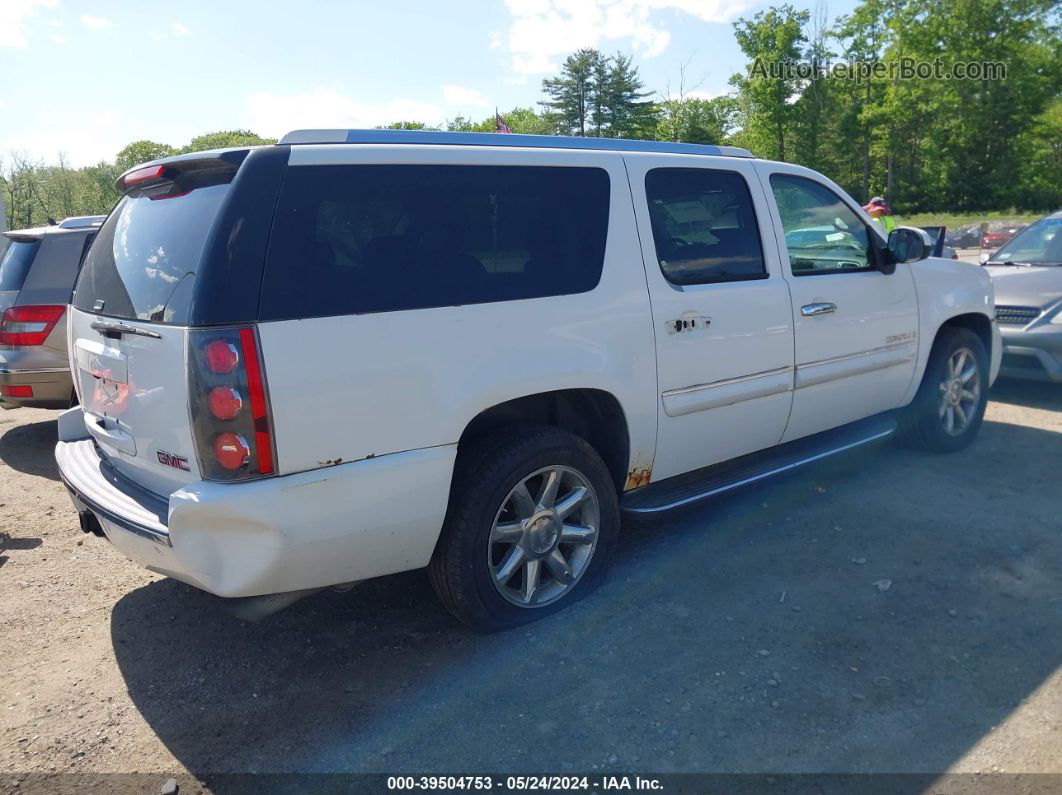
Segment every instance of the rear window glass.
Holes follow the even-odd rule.
[[[609,211],[609,179],[606,172],[597,168],[403,165],[355,165],[347,166],[300,166],[289,169],[280,197],[271,238],[260,314],[263,320],[376,312],[522,299],[584,292],[595,288],[602,272]]]
[[[192,285],[208,235],[219,208],[229,189],[229,184],[214,184],[185,191],[177,190],[160,194],[123,197],[101,228],[86,255],[72,304],[79,309],[114,317],[180,324],[186,322]]]
[[[0,291],[19,291],[22,287],[37,252],[41,243],[39,239],[27,241],[4,239],[7,244],[5,248],[4,242],[0,242]]]

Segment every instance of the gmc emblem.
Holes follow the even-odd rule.
[[[158,459],[161,464],[185,471],[190,471],[187,458],[163,451],[156,451]]]

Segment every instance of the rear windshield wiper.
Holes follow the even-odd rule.
[[[91,323],[91,328],[99,332],[106,337],[117,338],[124,334],[128,334],[147,337],[157,339],[161,339],[161,335],[153,331],[134,326],[122,322],[97,320]]]

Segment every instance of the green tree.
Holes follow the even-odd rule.
[[[646,100],[652,92],[646,91],[637,69],[633,64],[631,56],[618,53],[603,62],[599,72],[603,75],[603,82],[596,82],[594,125],[596,134],[606,134],[611,137],[650,137],[656,121],[657,109],[653,102]]]
[[[1055,99],[1044,112],[1034,119],[1033,123],[1017,142],[1023,164],[1018,182],[1027,193],[1027,198],[1015,197],[1014,201],[1018,206],[1033,207],[1048,211],[1062,207],[1062,97]]]
[[[533,108],[523,107],[517,107],[500,114],[513,133],[547,135],[553,131],[550,121],[535,112]],[[459,116],[446,122],[447,131],[479,132],[496,132],[496,117],[492,114],[479,121],[474,121],[468,118]]]
[[[647,92],[631,57],[620,53],[607,58],[595,49],[585,48],[567,57],[558,76],[544,79],[542,89],[547,98],[539,104],[545,109],[544,116],[556,134],[567,135],[624,137],[651,136],[655,123],[656,106],[645,98],[652,92]]]
[[[209,133],[195,137],[185,146],[180,148],[177,152],[184,153],[229,148],[275,144],[277,139],[269,138],[263,138],[248,130],[233,130]]]
[[[654,137],[658,140],[716,145],[720,145],[727,141],[736,111],[736,104],[733,98],[725,96],[707,99],[693,97],[665,99],[659,103],[659,118]]]
[[[562,66],[560,76],[542,80],[542,90],[549,98],[540,103],[546,110],[547,117],[552,122],[554,132],[563,135],[586,135],[594,130],[593,110],[597,106],[601,89],[601,71],[604,58],[596,49],[584,48],[568,56]]]
[[[379,126],[375,129],[410,130],[432,130],[437,129],[422,122],[416,121],[398,121],[385,125]]]
[[[795,113],[792,102],[803,86],[796,75],[771,74],[771,68],[798,62],[807,39],[802,28],[811,19],[808,11],[798,11],[789,4],[757,13],[751,20],[743,18],[734,23],[735,38],[742,51],[752,62],[748,74],[734,76],[731,81],[747,101],[743,105],[742,135],[759,155],[785,161],[787,154],[787,140]]]
[[[175,153],[174,148],[168,144],[145,140],[141,140],[130,143],[118,153],[115,160],[115,165],[124,172],[133,167],[150,161],[169,156]]]

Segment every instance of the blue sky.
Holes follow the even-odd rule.
[[[755,0],[463,0],[447,3],[425,0],[284,2],[228,0],[170,2],[106,0],[0,0],[0,158],[13,149],[53,162],[61,150],[75,167],[110,158],[126,143],[143,137],[180,146],[199,133],[243,127],[271,137],[299,127],[365,127],[409,118],[436,124],[460,114],[480,119],[499,109],[537,103],[542,78],[553,73],[565,54],[585,45],[632,53],[649,90],[677,92],[680,66],[686,64],[687,87],[704,97],[726,92],[728,77],[745,64],[729,23],[769,5]],[[850,11],[856,0],[824,0],[830,17]],[[794,3],[811,9],[817,0]]]

